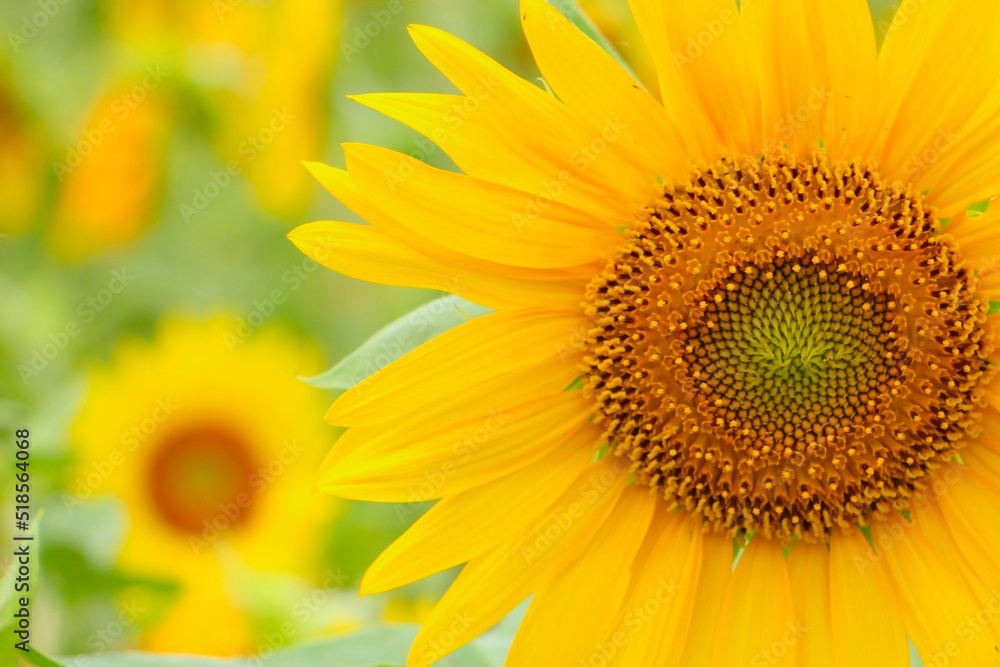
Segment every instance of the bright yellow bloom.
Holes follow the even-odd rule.
[[[260,329],[247,338],[233,319],[218,318],[202,323],[170,320],[163,324],[154,344],[133,341],[122,346],[110,367],[96,371],[86,401],[72,431],[80,461],[78,473],[69,491],[78,499],[109,492],[124,500],[130,526],[120,557],[120,568],[138,575],[179,582],[182,590],[174,607],[143,641],[149,650],[224,655],[244,653],[257,649],[251,617],[233,600],[233,576],[225,567],[233,561],[260,571],[302,573],[315,564],[317,536],[325,504],[314,495],[312,479],[326,436],[315,426],[318,396],[294,376],[315,372],[319,356],[277,329]]]
[[[1000,499],[1000,396],[992,373],[997,353],[989,300],[1000,296],[1000,233],[993,208],[978,218],[966,210],[1000,194],[1000,41],[1000,4],[983,0],[903,2],[880,51],[865,0],[631,0],[633,14],[658,67],[659,101],[542,0],[522,0],[523,26],[547,87],[521,80],[469,45],[433,28],[413,27],[413,40],[461,94],[369,94],[358,99],[438,142],[465,174],[442,171],[376,146],[346,145],[347,171],[317,165],[314,173],[333,194],[371,224],[313,223],[291,235],[298,247],[337,271],[369,281],[453,292],[496,310],[439,336],[345,393],[327,414],[330,422],[349,428],[322,468],[321,488],[345,497],[392,503],[440,499],[366,574],[363,592],[383,591],[467,562],[414,641],[409,665],[426,666],[488,628],[526,597],[534,596],[509,657],[510,665],[700,665],[908,666],[908,637],[929,664],[997,665],[1000,524],[990,515]]]

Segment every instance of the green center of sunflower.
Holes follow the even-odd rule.
[[[247,522],[253,509],[255,462],[251,449],[238,434],[225,427],[204,424],[173,432],[157,443],[147,470],[147,483],[152,503],[166,524],[175,530],[190,535],[214,535]]]
[[[989,304],[975,295],[975,279],[920,198],[902,186],[883,183],[869,165],[828,165],[821,156],[803,163],[783,156],[736,163],[728,160],[694,172],[685,184],[665,188],[661,199],[643,213],[624,246],[588,288],[587,311],[593,322],[585,371],[587,389],[595,399],[606,443],[630,463],[635,479],[659,489],[670,503],[694,513],[717,530],[755,532],[769,537],[825,540],[834,526],[866,525],[896,510],[905,511],[930,470],[954,456],[978,427],[975,413],[993,344],[985,326]]]
[[[730,429],[730,436],[752,445],[750,431],[767,434],[781,444],[794,445],[795,439],[804,437],[807,428],[816,433],[830,427],[845,427],[876,413],[897,385],[907,361],[899,348],[894,314],[886,309],[891,297],[860,275],[837,271],[837,266],[812,261],[816,258],[807,254],[794,259],[780,259],[760,265],[751,263],[741,266],[725,283],[706,291],[700,305],[700,321],[678,333],[684,352],[674,358],[685,367],[685,389],[702,397],[717,429]]]

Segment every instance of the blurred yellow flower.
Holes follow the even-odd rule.
[[[125,44],[147,53],[154,48],[183,64],[185,75],[208,98],[213,124],[213,144],[231,174],[245,174],[261,206],[270,214],[291,219],[303,215],[313,191],[312,181],[304,169],[288,168],[304,159],[320,159],[325,153],[329,118],[328,89],[337,50],[336,38],[339,31],[340,0],[291,0],[263,3],[240,0],[217,0],[213,2],[149,0],[138,2],[107,0],[113,30]]]
[[[162,325],[155,342],[125,342],[110,366],[95,372],[86,401],[71,433],[81,463],[68,497],[77,500],[108,491],[123,500],[131,521],[119,561],[123,571],[179,582],[182,590],[174,608],[142,640],[149,650],[233,656],[254,651],[253,619],[233,602],[232,582],[218,548],[246,566],[264,572],[309,572],[318,562],[315,538],[327,504],[312,493],[312,478],[319,454],[329,445],[316,423],[323,404],[294,374],[314,372],[320,365],[319,355],[277,329],[261,329],[245,340],[237,332],[237,322],[221,317],[202,323],[171,320]]]
[[[165,171],[165,149],[171,122],[170,103],[160,90],[170,73],[161,66],[148,66],[145,71],[116,83],[98,101],[75,140],[66,147],[53,166],[60,185],[50,236],[51,245],[56,254],[69,259],[79,259],[92,253],[133,241],[155,220]]]
[[[229,10],[219,10],[222,26],[239,14],[253,10],[262,13],[258,37],[248,56],[253,67],[245,67],[240,89],[225,92],[217,105],[221,114],[217,144],[221,155],[245,173],[262,207],[278,217],[294,218],[303,214],[313,191],[312,181],[304,169],[288,168],[304,159],[320,159],[325,151],[328,128],[328,89],[336,52],[336,39],[339,29],[339,2],[327,0],[290,0],[265,6],[243,4],[237,0],[220,0],[216,4]]]
[[[20,232],[30,226],[38,214],[44,191],[45,149],[39,130],[30,120],[15,92],[3,73],[0,71],[0,233]]]

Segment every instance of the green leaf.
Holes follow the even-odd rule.
[[[449,295],[423,305],[380,330],[354,351],[328,371],[314,378],[303,378],[305,382],[320,388],[345,391],[415,348],[454,327],[476,317],[489,313],[489,309],[457,297]]]
[[[636,82],[641,84],[639,79],[625,59],[611,42],[607,39],[582,8],[576,0],[549,0],[549,3],[562,13],[579,29],[603,49],[616,59],[621,66],[629,73]]]

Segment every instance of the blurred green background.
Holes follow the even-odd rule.
[[[332,395],[298,381],[339,361],[376,330],[438,294],[363,284],[316,267],[283,238],[294,226],[317,219],[357,220],[310,180],[300,161],[315,160],[341,166],[340,141],[382,144],[446,167],[447,158],[410,130],[346,100],[345,94],[388,90],[449,91],[447,84],[417,53],[405,33],[407,23],[428,23],[462,36],[530,80],[538,77],[518,26],[517,0],[5,0],[0,9],[0,349],[3,358],[0,418],[7,430],[30,429],[32,518],[44,508],[33,601],[33,646],[57,655],[100,654],[127,649],[252,656],[307,640],[349,635],[380,623],[417,623],[449,581],[449,573],[378,599],[357,599],[356,586],[367,564],[415,519],[419,508],[343,502],[315,494],[300,497],[337,434],[321,422]],[[282,460],[288,432],[297,452],[275,481],[246,489],[254,507],[240,509],[201,549],[191,528],[220,514],[211,488],[242,489],[239,474]],[[581,3],[641,75],[651,75],[624,0],[591,0]],[[210,439],[221,433],[215,459],[198,459],[178,443],[185,438]],[[2,463],[2,517],[13,516],[13,466]],[[206,623],[223,624],[231,618],[240,632],[205,640]],[[876,0],[872,9],[883,31],[894,5]],[[147,477],[151,469],[171,472],[162,484]],[[0,534],[15,530],[4,518]]]

